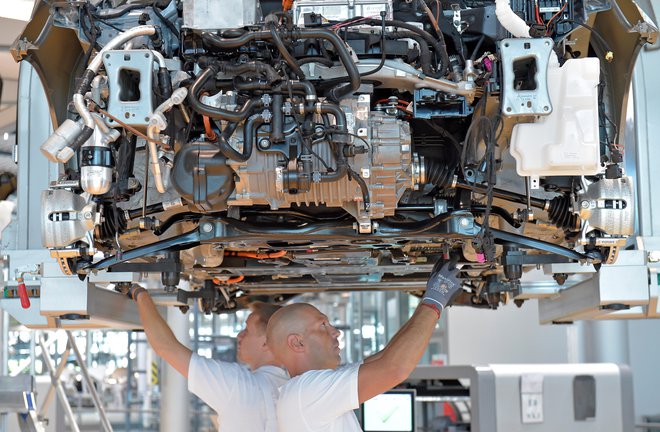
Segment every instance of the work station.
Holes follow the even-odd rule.
[[[660,164],[659,50],[656,0],[11,0],[0,8],[0,432],[227,432],[647,432],[660,430],[660,321],[660,200],[652,171]]]

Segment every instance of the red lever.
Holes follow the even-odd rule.
[[[18,292],[21,303],[21,305],[24,309],[28,309],[31,306],[26,286],[22,277],[18,277],[20,278],[17,278],[18,286]]]

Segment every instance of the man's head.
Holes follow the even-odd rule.
[[[247,318],[245,328],[237,335],[237,359],[254,370],[265,364],[272,364],[274,361],[273,355],[266,344],[266,333],[268,321],[275,312],[282,307],[262,302],[253,302],[249,306],[252,312]]]
[[[282,308],[275,313],[268,322],[267,331],[267,343],[277,360],[285,366],[292,377],[310,370],[334,369],[340,364],[340,352],[338,339],[340,332],[328,322],[328,317],[313,306],[305,303],[296,303]]]

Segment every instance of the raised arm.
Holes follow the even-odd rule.
[[[428,344],[441,312],[460,289],[460,283],[456,277],[456,269],[449,270],[449,263],[438,263],[433,269],[422,301],[410,319],[402,327],[382,351],[367,359],[360,368],[358,378],[358,395],[360,404],[390,389],[405,380],[416,366],[424,352]]]
[[[192,354],[191,350],[186,347],[178,341],[172,331],[158,311],[152,299],[147,291],[143,288],[133,285],[129,291],[128,295],[136,301],[139,313],[149,344],[156,353],[171,366],[188,379],[189,364]]]

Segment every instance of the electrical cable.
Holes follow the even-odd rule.
[[[601,45],[601,46],[605,51],[604,61],[611,62],[614,60],[614,54],[609,45],[601,34],[592,27],[584,23],[575,20],[569,19],[562,19],[558,21],[557,20],[556,25],[565,22],[574,24],[582,27],[586,29],[591,32],[591,33]]]

